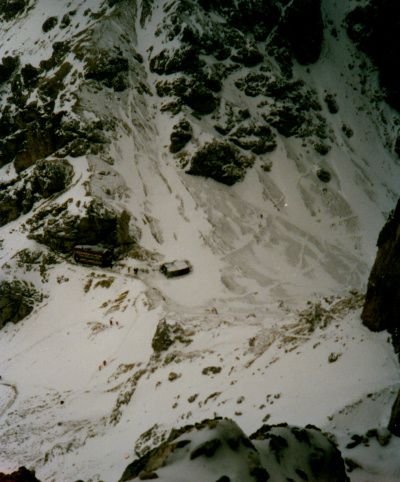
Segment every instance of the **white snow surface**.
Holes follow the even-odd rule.
[[[5,325],[0,334],[0,472],[9,472],[23,465],[34,468],[40,481],[117,481],[128,463],[135,459],[135,441],[155,423],[160,436],[173,428],[217,415],[233,418],[246,434],[256,431],[268,417],[268,423],[314,424],[336,435],[340,448],[363,467],[350,473],[351,481],[400,481],[399,439],[393,437],[389,445],[344,449],[352,434],[385,427],[400,383],[399,364],[386,333],[374,334],[362,326],[357,291],[364,291],[376,250],[375,244],[379,231],[400,193],[400,165],[390,149],[390,129],[397,114],[382,102],[376,103],[351,86],[357,73],[346,65],[358,55],[340,25],[345,11],[354,3],[323,1],[324,15],[338,25],[339,40],[327,35],[321,60],[307,69],[297,66],[296,74],[316,89],[322,100],[325,90],[336,92],[341,111],[329,119],[335,138],[332,150],[324,158],[301,147],[301,140],[279,137],[276,151],[260,156],[241,182],[230,188],[210,179],[188,176],[167,149],[174,119],[159,111],[161,102],[154,92],[155,77],[143,63],[130,73],[132,86],[145,81],[154,95],[139,93],[133,88],[120,93],[83,86],[78,90],[83,113],[96,118],[109,117],[117,121],[109,149],[110,165],[103,153],[70,160],[75,170],[74,186],[56,201],[84,199],[89,178],[91,193],[118,209],[131,212],[132,230],[140,231],[143,257],[128,256],[110,268],[84,267],[62,258],[44,275],[17,262],[21,249],[46,250],[27,237],[24,225],[32,211],[0,229],[0,279],[18,278],[33,282],[46,296],[28,317],[16,325]],[[22,62],[37,63],[50,56],[53,41],[71,37],[78,39],[88,34],[98,49],[117,46],[128,55],[132,47],[146,58],[149,45],[159,52],[164,37],[155,35],[165,1],[161,0],[143,27],[139,20],[143,2],[135,7],[124,2],[95,20],[84,12],[102,9],[96,0],[38,0],[26,17],[0,27],[0,57],[18,51]],[[179,326],[184,336],[157,359],[151,343],[159,321]],[[317,304],[328,310],[347,299],[326,324],[310,332],[300,312]],[[168,280],[158,271],[161,262],[187,258],[194,269],[189,276]],[[40,26],[49,15],[61,17],[68,10],[77,10],[70,31],[56,28],[43,36]],[[214,135],[209,119],[198,120],[188,114],[200,143]],[[323,186],[315,176],[316,169],[329,165],[333,181]],[[355,135],[348,140],[340,130],[343,122],[351,126]],[[3,180],[15,175],[9,166],[0,171]],[[261,169],[265,161],[272,161],[271,173]],[[237,93],[228,86],[224,95],[233,98]],[[240,101],[251,110],[251,101],[243,96]],[[328,362],[330,354],[337,354],[336,362]],[[44,206],[45,201],[35,206],[34,213]]]

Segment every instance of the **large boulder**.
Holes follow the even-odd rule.
[[[42,297],[35,289],[32,284],[28,284],[27,282],[18,280],[10,281],[2,280],[4,281],[0,281],[0,329],[7,323],[16,323],[30,314],[34,307],[35,302],[41,301]]]
[[[171,143],[170,146],[170,152],[175,153],[179,152],[192,138],[192,128],[190,123],[185,119],[181,119],[173,128],[170,138]]]
[[[400,199],[395,209],[384,226],[379,235],[377,244],[378,250],[375,261],[369,278],[365,304],[361,315],[364,325],[374,331],[388,330],[391,334],[394,347],[396,352],[400,352],[400,320],[399,316],[400,296]]]

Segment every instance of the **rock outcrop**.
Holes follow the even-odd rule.
[[[344,482],[348,481],[343,460],[337,447],[317,428],[310,426],[303,428],[291,427],[284,424],[273,426],[264,426],[248,438],[234,421],[229,419],[215,418],[181,428],[177,430],[172,430],[167,440],[143,455],[128,466],[119,481],[160,479],[169,481],[172,474],[181,481],[202,480],[213,480],[221,482],[268,481],[289,480],[299,482],[306,480],[312,482]]]
[[[130,216],[126,211],[118,212],[112,208],[104,205],[100,200],[92,199],[87,205],[82,208],[79,214],[72,212],[69,200],[62,204],[52,205],[38,212],[27,221],[30,226],[30,232],[29,237],[47,246],[55,251],[63,253],[71,253],[74,247],[79,244],[98,245],[115,248],[117,253],[129,247],[134,241],[129,231]]]
[[[64,190],[69,184],[72,178],[73,172],[72,166],[64,159],[45,159],[38,161],[34,167],[28,172],[21,173],[14,181],[6,184],[0,184],[0,227],[18,218],[19,215],[29,212],[32,208],[35,202],[43,198],[47,198]]]
[[[0,282],[0,329],[7,323],[17,323],[31,313],[34,307],[35,302],[41,301],[42,297],[32,285],[20,280],[8,281],[4,280]]]
[[[242,180],[246,172],[246,168],[252,165],[252,159],[242,155],[236,147],[228,142],[216,141],[207,143],[194,154],[191,161],[191,165],[187,173],[200,176],[209,177],[217,181],[227,185],[232,185],[236,182]]]
[[[374,331],[381,331],[386,329],[391,334],[394,347],[396,352],[400,352],[400,319],[399,315],[400,299],[400,199],[395,209],[384,226],[379,235],[377,244],[378,248],[376,259],[369,277],[368,288],[364,307],[361,315],[364,325]]]

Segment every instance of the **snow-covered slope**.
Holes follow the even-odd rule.
[[[140,436],[152,428],[148,446],[157,445],[171,428],[217,415],[233,418],[247,434],[257,430],[265,421],[320,425],[336,435],[343,451],[352,434],[385,427],[400,380],[398,363],[385,334],[373,334],[361,325],[359,315],[378,232],[400,193],[400,163],[393,150],[399,116],[379,95],[378,75],[368,60],[348,39],[343,24],[345,16],[358,2],[322,2],[322,16],[325,27],[320,60],[305,66],[293,61],[291,77],[272,52],[275,28],[263,40],[235,27],[228,11],[210,8],[208,2],[35,0],[10,17],[4,14],[0,30],[0,58],[19,57],[14,69],[1,68],[0,104],[2,109],[0,171],[2,203],[0,239],[1,279],[30,281],[44,297],[19,324],[6,324],[0,333],[0,473],[24,464],[35,468],[39,480],[117,480],[140,447]],[[400,447],[395,437],[385,448],[374,442],[345,452],[363,467],[352,471],[351,480],[398,480],[400,467],[393,454]],[[241,180],[231,185],[188,172],[202,147],[212,141],[229,143],[238,160],[234,171]],[[71,259],[72,246],[83,243],[115,244],[120,257],[111,268],[80,266]],[[161,262],[187,258],[194,271],[183,278],[167,279],[158,271]],[[191,140],[177,153],[171,153],[171,134],[181,119],[190,123]],[[64,181],[44,188],[40,182],[57,159],[66,160]],[[205,38],[232,50],[228,57],[204,46]],[[268,137],[268,147],[251,152],[245,142],[264,141]],[[245,42],[247,52],[255,48],[257,61],[244,58],[239,46]],[[198,91],[208,74],[210,89]],[[191,51],[186,67],[181,49]],[[41,158],[54,161],[40,167]],[[281,19],[286,11],[279,3]]]

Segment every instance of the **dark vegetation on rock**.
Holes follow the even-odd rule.
[[[72,214],[68,211],[69,200],[60,205],[53,204],[39,211],[26,222],[30,227],[29,237],[47,246],[55,251],[63,253],[72,253],[74,246],[79,244],[98,245],[116,248],[117,254],[129,248],[134,241],[129,232],[129,226],[130,216],[126,211],[118,212],[106,206],[99,200],[92,199],[84,208],[82,215]]]
[[[400,319],[399,315],[400,299],[400,199],[395,209],[380,232],[377,244],[378,250],[374,264],[369,277],[368,286],[364,307],[361,315],[364,325],[374,331],[387,330],[392,336],[392,341],[396,352],[400,352]]]
[[[20,280],[8,281],[2,280],[4,281],[0,281],[0,329],[7,323],[17,323],[31,313],[36,302],[40,302],[42,299],[42,295],[36,291],[32,284]]]
[[[191,160],[191,164],[187,174],[209,177],[217,181],[227,185],[231,185],[243,179],[247,169],[253,162],[250,158],[243,156],[237,148],[228,142],[215,140],[206,144],[196,151]]]
[[[396,0],[371,0],[364,6],[359,6],[349,13],[347,17],[347,31],[349,36],[361,50],[368,54],[379,69],[380,81],[382,86],[386,92],[386,99],[388,103],[398,110],[400,110],[400,87],[398,79],[398,73],[400,69],[400,59],[398,53],[398,47],[400,44],[400,3]]]

